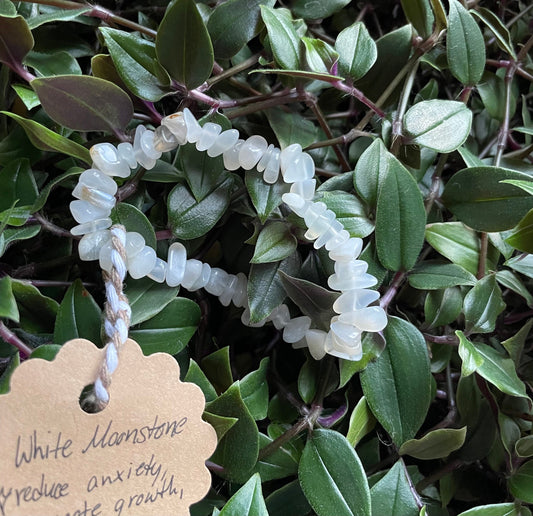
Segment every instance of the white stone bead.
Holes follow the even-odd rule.
[[[238,130],[234,129],[230,129],[221,133],[216,139],[214,143],[207,151],[208,156],[212,157],[216,157],[221,155],[228,150],[233,147],[239,138],[239,134]]]
[[[361,331],[376,332],[383,330],[387,323],[387,316],[384,310],[378,306],[370,306],[354,311],[342,313],[339,317],[340,322],[353,325]]]
[[[166,125],[161,125],[155,129],[154,136],[154,147],[156,151],[162,152],[166,152],[171,151],[179,145],[176,137],[170,130]]]
[[[255,167],[264,153],[267,151],[268,143],[264,137],[257,135],[253,135],[244,142],[240,148],[239,153],[239,162],[241,167],[245,170],[249,170]]]
[[[308,153],[303,152],[288,163],[287,167],[283,172],[284,181],[287,183],[293,183],[298,181],[302,181],[313,178],[315,171],[315,166],[312,158]]]
[[[299,181],[295,182],[291,185],[290,192],[299,195],[306,200],[312,200],[315,194],[316,184],[316,179],[305,179],[307,180]]]
[[[310,227],[313,223],[318,218],[327,211],[327,207],[325,203],[318,201],[320,202],[310,202],[308,210],[304,213],[304,220],[307,227]]]
[[[145,149],[143,143],[143,135],[147,132],[146,128],[142,125],[138,125],[136,129],[133,146],[134,152],[135,157],[138,163],[147,170],[148,170],[154,167],[156,163],[156,158],[146,154]]]
[[[192,292],[205,287],[209,280],[211,272],[211,268],[209,264],[205,263],[202,263],[202,267],[201,272],[197,279],[191,286],[188,290]]]
[[[273,310],[268,318],[273,324],[276,329],[279,330],[283,329],[290,321],[290,313],[288,308],[286,304],[281,304]]]
[[[86,261],[98,260],[101,248],[111,239],[111,233],[106,229],[97,231],[91,233],[85,234],[78,244],[78,252],[81,260]]]
[[[328,285],[334,290],[342,291],[342,292],[355,289],[362,289],[371,287],[377,284],[377,279],[373,276],[367,273],[361,274],[363,275],[345,277],[334,274],[328,278]]]
[[[219,297],[219,301],[224,307],[229,305],[234,294],[237,281],[237,276],[229,273],[227,282],[225,288],[223,292]]]
[[[361,330],[352,324],[344,322],[338,320],[331,323],[331,331],[337,339],[347,345],[350,345],[351,343],[355,343],[360,340],[361,334]]]
[[[154,136],[154,132],[150,130],[143,131],[141,138],[141,147],[146,156],[153,159],[159,159],[162,153],[155,149]]]
[[[216,139],[221,132],[221,126],[218,124],[208,122],[202,127],[202,131],[199,139],[196,143],[196,147],[198,151],[205,151],[214,145]]]
[[[283,202],[289,206],[293,212],[301,217],[311,208],[312,203],[303,199],[302,197],[297,194],[291,193],[283,193],[282,198]]]
[[[70,202],[70,210],[74,218],[78,223],[82,224],[90,222],[95,221],[99,219],[105,218],[109,216],[111,210],[97,207],[87,201],[83,200],[76,200]]]
[[[362,289],[354,289],[341,294],[336,300],[333,305],[333,309],[335,312],[340,314],[361,309],[376,301],[380,296],[379,292],[374,290]]]
[[[111,211],[115,205],[116,201],[115,197],[110,194],[94,188],[79,183],[73,191],[73,196],[81,200],[84,200],[99,208]]]
[[[128,142],[123,142],[117,145],[117,149],[119,158],[128,165],[130,169],[135,169],[137,166],[137,161],[136,161],[132,144]]]
[[[256,168],[258,172],[263,172],[265,169],[270,159],[275,148],[274,144],[269,144],[266,151],[263,154],[258,163]]]
[[[314,240],[320,236],[328,230],[332,225],[336,218],[335,213],[330,210],[326,210],[326,211],[313,220],[313,222],[307,227],[309,228],[305,234],[305,238],[309,240]]]
[[[101,143],[91,146],[90,153],[91,157],[96,168],[108,176],[128,177],[130,174],[130,168],[126,162],[119,157],[118,151],[111,143]]]
[[[163,283],[166,280],[167,264],[163,259],[157,258],[155,264],[153,268],[147,275],[150,279],[159,283]]]
[[[237,279],[233,295],[231,301],[236,307],[242,307],[247,305],[247,279],[245,275],[241,272],[236,275]]]
[[[168,264],[167,267],[166,281],[169,286],[174,287],[180,285],[183,279],[187,259],[186,248],[180,242],[175,242],[169,247],[167,259]]]
[[[220,296],[223,292],[227,284],[229,276],[227,272],[219,268],[212,268],[210,277],[208,282],[205,287],[205,290],[209,293],[216,296]]]
[[[279,177],[280,167],[280,156],[281,152],[280,149],[274,148],[268,161],[265,168],[263,176],[264,181],[269,184],[275,184]]]
[[[338,238],[343,230],[343,225],[336,219],[332,221],[332,222],[329,228],[325,232],[320,235],[314,243],[314,248],[318,249],[329,242],[333,238]],[[349,233],[346,237],[346,241],[349,237]]]
[[[185,108],[183,111],[184,120],[186,127],[187,132],[186,135],[187,141],[190,143],[196,143],[199,139],[201,135],[202,128],[196,119],[188,108]]]
[[[283,332],[283,340],[288,343],[293,343],[298,341],[302,339],[310,328],[311,320],[308,316],[302,316],[290,320],[286,325]]]
[[[337,328],[338,333],[333,331],[333,329],[329,332],[326,341],[326,345],[327,353],[333,356],[347,360],[354,361],[359,361],[362,357],[362,351],[361,334],[350,339],[346,339],[346,333]],[[331,323],[334,324],[343,324],[341,323]]]
[[[349,240],[350,236],[349,232],[343,229],[337,233],[331,232],[330,236],[325,245],[326,250],[330,251],[335,250],[343,244]]]
[[[93,221],[78,225],[73,227],[70,231],[72,235],[83,235],[97,231],[109,228],[112,224],[112,220],[108,217],[106,218],[98,219]]]
[[[113,265],[112,262],[112,257],[113,245],[110,239],[109,241],[102,246],[100,250],[99,257],[99,264],[101,269],[110,272]]]
[[[348,262],[357,258],[362,250],[363,242],[361,238],[351,237],[346,242],[339,246],[329,252],[329,257],[333,260],[337,262]]]
[[[125,250],[128,262],[135,256],[142,251],[145,246],[145,240],[143,236],[137,232],[127,232],[126,237]]]
[[[198,260],[194,259],[188,259],[186,262],[184,275],[181,284],[184,288],[188,289],[193,286],[202,273],[202,262]]]
[[[144,246],[144,248],[129,260],[128,258],[128,272],[133,279],[139,279],[147,275],[151,271],[152,271],[155,265],[157,257],[154,249],[148,246]]]
[[[229,171],[237,170],[240,167],[239,156],[240,149],[245,140],[239,139],[235,144],[235,145],[223,153],[223,157],[224,167]]]
[[[73,195],[78,198],[80,198],[77,194],[82,186],[93,188],[114,196],[117,191],[117,183],[107,175],[96,169],[87,169],[80,176],[77,185],[73,191]]]
[[[161,121],[161,125],[167,127],[177,140],[178,145],[184,145],[187,141],[187,127],[185,123],[185,118],[183,112],[178,112],[165,117]]]
[[[322,330],[314,329],[309,329],[305,334],[305,339],[311,355],[315,360],[320,360],[325,356],[326,352],[325,346],[326,340],[328,334]]]
[[[258,328],[264,326],[264,325],[267,320],[267,318],[255,323],[251,323],[250,320],[250,311],[249,307],[246,307],[241,316],[241,321],[243,325],[254,328]]]
[[[368,267],[368,263],[362,260],[353,260],[349,262],[335,262],[334,267],[335,273],[340,276],[346,277],[347,276],[358,276],[367,272]]]
[[[283,176],[288,166],[297,158],[302,154],[302,148],[300,144],[297,143],[290,145],[282,150],[280,156],[280,166]]]

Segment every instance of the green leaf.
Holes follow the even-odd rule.
[[[305,71],[292,69],[257,69],[250,72],[250,74],[254,73],[269,74],[277,74],[279,75],[297,78],[308,79],[314,81],[323,81],[329,83],[335,83],[344,80],[342,77],[322,72],[309,71]]]
[[[460,513],[458,516],[526,516],[522,511],[523,507],[520,507],[513,503],[502,503],[496,504],[485,505],[474,507],[466,511]]]
[[[262,224],[264,224],[273,211],[282,203],[282,197],[283,193],[287,192],[287,187],[281,176],[275,184],[267,184],[263,179],[263,174],[251,169],[245,173],[245,184],[257,214]]]
[[[469,370],[476,366],[475,372],[497,387],[502,392],[511,396],[528,398],[526,392],[524,383],[518,378],[513,360],[506,357],[488,345],[477,342],[473,343],[469,342],[460,331],[455,332],[460,339],[460,346],[463,346],[463,354],[465,357],[468,352],[468,358]]]
[[[495,14],[485,7],[479,7],[470,11],[470,13],[482,21],[494,35],[497,43],[500,48],[507,53],[514,59],[516,59],[516,55],[513,46],[513,44],[509,30],[499,18]]]
[[[20,319],[19,311],[12,290],[12,282],[10,276],[5,276],[0,279],[0,318],[6,318],[18,323]]]
[[[298,377],[298,392],[302,400],[307,404],[311,403],[316,394],[317,386],[317,381],[320,370],[320,364],[315,360],[308,356],[305,363],[301,368]]]
[[[289,12],[281,9],[276,9],[266,6],[261,6],[261,15],[267,29],[271,47],[275,59],[277,63],[282,69],[291,70],[297,70],[301,68],[302,56],[302,50],[299,36],[294,28]]]
[[[317,139],[317,129],[311,121],[303,117],[300,113],[291,111],[287,112],[279,108],[273,108],[266,111],[266,115],[271,127],[275,134],[282,149],[294,143],[299,143],[304,148],[314,143]]]
[[[133,116],[133,107],[130,98],[122,89],[110,82],[96,77],[64,75],[52,77],[33,79],[30,84],[36,92],[46,113],[56,122],[73,130],[86,131],[123,131]]]
[[[507,184],[510,184],[518,187],[522,189],[526,192],[531,195],[533,195],[533,181],[529,180],[519,179],[505,179],[500,182]]]
[[[363,77],[372,67],[376,61],[378,53],[376,44],[370,36],[366,27],[362,22],[356,22],[340,32],[335,42],[335,49],[339,55],[339,59],[338,66],[340,75],[344,76],[356,81]]]
[[[337,220],[342,223],[344,227],[351,235],[349,236],[363,238],[371,234],[374,230],[374,225],[369,219],[365,211],[364,205],[356,196],[350,193],[335,190],[321,192],[317,195],[317,199],[325,203],[327,207],[335,213]]]
[[[415,29],[420,37],[424,39],[428,38],[431,34],[433,30],[434,17],[429,0],[402,0],[401,2],[403,10],[407,19]]]
[[[207,412],[203,412],[202,418],[207,422],[214,428],[217,435],[217,440],[220,441],[229,430],[236,424],[238,420],[237,418],[220,416]]]
[[[522,465],[508,480],[508,486],[511,493],[515,497],[528,503],[533,503],[533,461],[529,461]]]
[[[22,16],[0,16],[0,62],[17,67],[22,67],[22,62],[27,54],[34,47],[34,40],[27,23]]]
[[[293,277],[280,270],[278,274],[281,279],[283,287],[290,298],[300,309],[304,315],[306,315],[312,319],[314,325],[319,328],[325,331],[329,331],[331,319],[335,314],[332,307],[339,294],[326,289],[309,281]]]
[[[410,274],[408,278],[410,285],[414,288],[422,290],[433,290],[446,288],[461,285],[468,285],[473,286],[476,282],[475,276],[460,266],[455,264],[434,262],[423,262],[414,269]]]
[[[168,88],[170,81],[165,71],[156,59],[156,53],[155,44],[131,33],[102,26],[100,30],[104,37],[105,42],[117,70],[125,84],[134,94],[143,99],[154,102],[159,100],[170,92]]]
[[[250,308],[250,319],[252,323],[258,322],[264,319],[278,306],[282,303],[286,296],[281,279],[277,272],[281,271],[291,275],[295,274],[299,265],[299,258],[296,252],[280,262],[261,264],[251,264],[247,288]]]
[[[306,0],[297,0],[290,5],[296,15],[305,19],[309,19],[316,20],[326,18],[339,11],[349,3],[349,0],[329,0],[325,2],[310,2]]]
[[[113,209],[110,216],[114,224],[120,224],[124,226],[127,231],[140,233],[145,240],[146,245],[155,248],[157,242],[155,232],[152,225],[146,216],[139,209],[132,205],[127,203],[117,203]]]
[[[459,339],[459,344],[458,353],[462,360],[461,373],[462,377],[467,377],[476,371],[483,365],[484,359],[482,355],[478,352],[476,348],[464,335],[462,331],[455,331]]]
[[[364,396],[362,396],[353,410],[350,417],[348,430],[346,437],[347,441],[355,448],[361,439],[371,431],[373,430],[376,424],[376,420],[369,407]]]
[[[497,284],[496,279],[494,275],[488,275],[481,279],[477,283],[466,295],[464,301],[464,310],[466,326],[466,331],[470,333],[485,333],[494,331],[497,316],[506,308],[502,298],[501,290]]]
[[[497,281],[503,286],[510,289],[521,296],[526,300],[528,306],[533,307],[533,296],[526,287],[520,280],[517,275],[510,271],[505,269],[496,272],[495,275]]]
[[[461,312],[463,301],[463,297],[458,287],[450,287],[442,290],[432,290],[427,293],[426,299],[424,305],[424,313],[428,327],[433,328],[450,324],[455,321]]]
[[[525,175],[514,171],[501,168],[484,166],[464,169],[456,173],[447,183],[441,198],[448,209],[461,221],[471,227],[480,231],[495,232],[510,229],[517,224],[526,213],[533,208],[533,197],[514,185],[501,181],[525,179]],[[533,182],[529,183],[533,186]]]
[[[458,0],[449,0],[449,6],[447,40],[446,44],[448,63],[452,75],[466,86],[472,86],[478,83],[482,76],[485,66],[485,43],[480,29],[472,16],[463,6]]]
[[[294,480],[275,491],[268,496],[266,500],[267,508],[270,516],[306,516],[312,511],[299,484],[298,480]]]
[[[526,255],[516,256],[506,261],[505,264],[514,270],[531,278],[533,278],[533,255],[528,254]]]
[[[195,332],[200,321],[201,313],[199,306],[194,302],[185,298],[175,298],[157,314],[130,331],[130,335],[141,347],[145,356],[158,352],[162,352],[174,355],[183,350]]]
[[[531,209],[518,223],[511,233],[507,237],[505,241],[516,249],[529,253],[533,253],[533,246],[532,242],[533,232],[533,209]],[[533,196],[529,198],[533,200]]]
[[[327,43],[319,39],[306,37],[302,37],[302,42],[304,43],[305,53],[305,58],[308,68],[313,71],[320,73],[329,73],[337,62],[339,58],[338,53]]]
[[[24,226],[31,215],[33,211],[32,206],[20,206],[18,207],[13,207],[6,210],[0,212],[0,224],[4,224],[12,226]]]
[[[315,429],[307,442],[301,457],[298,473],[299,481],[307,499],[318,516],[329,516],[333,514],[337,516],[371,516],[370,494],[366,475],[359,458],[350,444],[341,434],[333,430]]]
[[[159,61],[173,79],[183,84],[189,89],[197,88],[208,79],[212,71],[214,60],[212,43],[205,25],[193,0],[173,0],[168,6],[157,33],[156,44],[156,53]]]
[[[410,486],[402,460],[403,459],[399,459],[383,478],[373,485],[370,492],[372,504],[372,515],[387,515],[418,516],[418,507],[412,493]]]
[[[0,395],[8,393],[10,388],[10,380],[12,375],[15,370],[20,364],[20,356],[17,351],[10,359],[8,364],[0,376]]]
[[[203,370],[218,392],[223,392],[229,388],[233,383],[233,377],[230,360],[229,351],[230,353],[229,346],[219,349],[201,360]]]
[[[525,346],[526,340],[533,325],[533,319],[529,319],[520,330],[508,339],[502,342],[502,345],[506,350],[516,365],[519,366],[521,357]]]
[[[384,179],[388,172],[389,167],[392,162],[389,157],[389,154],[382,140],[377,138],[363,153],[360,157],[356,165],[353,176],[354,187],[361,197],[366,202],[372,207],[376,206],[378,197],[379,185],[383,183]]]
[[[10,85],[15,91],[26,107],[27,110],[30,111],[34,108],[40,105],[40,102],[37,95],[31,88],[19,84]],[[3,114],[7,114],[7,112],[3,112]]]
[[[260,232],[258,236],[253,257],[249,263],[267,263],[280,261],[293,253],[297,247],[297,241],[295,236],[291,232],[290,228],[286,223],[280,222],[272,222],[264,227]]]
[[[399,451],[400,455],[409,455],[418,459],[425,460],[430,460],[447,457],[451,453],[462,447],[465,441],[467,426],[458,429],[448,428],[443,428],[431,431],[419,439],[415,439],[409,440],[402,444]]]
[[[518,457],[529,457],[533,456],[533,435],[528,435],[521,438],[516,441],[515,446],[515,451]]]
[[[263,5],[270,7],[274,6],[276,0],[230,0],[222,4],[219,4],[210,15],[207,25],[210,34],[216,58],[231,58],[240,51],[242,47],[258,34],[264,27],[261,17],[261,12],[260,7]]]
[[[232,516],[236,515],[243,516],[269,516],[262,493],[261,486],[261,477],[257,472],[233,495],[220,512],[218,516]]]
[[[480,242],[476,233],[459,222],[440,223],[428,224],[426,228],[426,240],[435,250],[456,264],[462,267],[472,274],[476,274],[478,269]],[[492,270],[496,270],[496,263],[498,255],[489,249],[487,260],[487,269]]]
[[[373,332],[364,332],[362,339],[363,356],[358,362],[340,359],[340,387],[346,385],[353,375],[365,369],[368,364],[369,363],[377,358],[382,353],[386,346],[385,340],[379,333]]]
[[[90,11],[92,7],[83,7],[78,9],[62,9],[60,8],[31,17],[28,21],[28,25],[32,30],[47,23],[58,21],[75,21],[80,16]]]
[[[288,445],[279,448],[267,456],[259,460],[255,469],[261,476],[263,482],[267,482],[271,480],[285,478],[289,476],[293,476],[297,473],[298,469],[299,453],[296,457],[292,450],[286,448],[290,446],[290,442]],[[273,442],[273,438],[260,433],[260,450]]]
[[[32,51],[25,57],[25,64],[33,69],[38,77],[46,77],[60,75],[82,75],[82,70],[77,60],[66,51],[62,51],[50,53],[44,53]]]
[[[13,3],[9,0],[0,0],[0,16],[14,17],[17,15],[17,11]]]
[[[88,149],[51,130],[35,121],[21,117],[13,113],[2,111],[0,113],[12,118],[23,128],[33,145],[38,148],[45,151],[56,151],[76,158],[90,165],[92,160]]]
[[[219,220],[228,208],[230,200],[230,193],[233,183],[231,176],[227,175],[221,177],[220,182],[198,203],[186,186],[179,183],[169,194],[167,202],[169,224],[174,236],[184,240],[189,240],[205,235]]]
[[[379,259],[382,265],[390,270],[397,271],[401,269],[408,270],[413,267],[423,246],[426,217],[423,199],[419,189],[413,177],[397,159],[388,153],[388,165],[385,174],[380,179],[376,213],[376,246]]]
[[[71,339],[84,338],[89,340],[99,347],[101,344],[100,334],[101,316],[101,311],[91,295],[82,284],[81,280],[77,279],[67,290],[57,312],[57,317],[54,329],[54,342],[58,344],[63,344]]]
[[[394,443],[399,446],[414,436],[425,419],[431,399],[431,379],[430,366],[426,343],[420,332],[410,323],[396,317],[389,317],[389,322],[384,331],[387,347],[375,362],[371,362],[361,374],[361,383],[366,400],[377,419],[390,435]]]
[[[2,184],[0,191],[0,210],[7,210],[14,206],[15,203],[21,206],[33,205],[38,193],[37,187],[29,161],[26,157],[12,161],[0,171],[0,180]]]
[[[72,167],[63,174],[56,177],[44,186],[41,190],[33,205],[31,208],[31,212],[33,213],[42,209],[45,205],[52,190],[58,185],[64,181],[74,176],[80,175],[84,170],[84,169],[76,167]],[[88,163],[91,162],[90,158]]]
[[[218,444],[217,448],[210,460],[223,466],[225,471],[218,475],[235,482],[244,483],[248,478],[249,474],[256,463],[259,449],[259,434],[255,423],[242,399],[238,383],[235,383],[223,394],[215,400],[207,404],[205,410],[213,414],[228,417],[233,417],[238,419],[237,423],[231,427]]]
[[[169,287],[165,284],[159,284],[148,278],[144,278],[137,280],[129,278],[124,290],[129,302],[132,311],[131,322],[132,326],[148,320],[165,308],[177,295],[179,287]]]
[[[202,391],[207,402],[213,401],[218,396],[213,386],[199,366],[194,360],[190,359],[189,366],[187,372],[185,376],[184,381],[194,383],[200,387]]]
[[[448,153],[458,149],[465,141],[469,135],[472,122],[472,113],[462,102],[437,99],[419,102],[410,108],[404,116],[403,123],[405,132],[412,142],[437,152]]]
[[[20,240],[31,239],[39,233],[41,229],[41,225],[33,225],[35,226],[30,226],[19,229],[5,229],[0,235],[0,257],[4,254],[9,245],[16,241]]]
[[[254,420],[261,420],[267,417],[268,405],[269,399],[267,377],[267,373],[269,365],[269,358],[263,358],[258,369],[247,374],[240,382],[240,387],[242,398]]]

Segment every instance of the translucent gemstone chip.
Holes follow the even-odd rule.
[[[163,283],[166,279],[167,263],[163,260],[157,257],[153,269],[146,275],[151,279],[159,283]]]
[[[194,259],[190,259],[186,262],[184,275],[181,283],[184,288],[188,289],[193,286],[202,273],[202,262],[198,260]]]
[[[205,151],[214,145],[216,139],[221,132],[221,126],[218,124],[208,122],[202,127],[202,131],[199,139],[196,143],[196,147],[198,151]]]
[[[196,119],[188,108],[184,108],[183,113],[184,120],[186,127],[186,138],[189,143],[196,143],[199,139],[201,135],[202,128]]]
[[[365,273],[359,276],[352,276],[344,277],[337,274],[331,275],[328,279],[328,284],[332,289],[344,292],[345,291],[356,289],[362,289],[371,287],[377,284],[377,279],[373,276],[367,273]]]
[[[276,329],[279,330],[283,329],[286,326],[290,320],[290,315],[289,310],[286,304],[282,304],[275,308],[268,318],[273,324]]]
[[[305,340],[308,347],[311,355],[315,360],[319,360],[323,358],[326,353],[326,349],[325,345],[328,334],[322,330],[314,329],[309,329],[305,334]]]
[[[106,143],[100,143],[91,147],[90,151],[91,157],[96,168],[108,176],[128,177],[130,174],[130,168],[127,162],[120,158],[117,149],[112,144]]]
[[[224,167],[229,171],[237,170],[240,166],[239,155],[240,149],[245,140],[239,139],[235,144],[235,145],[223,153],[223,157]]]
[[[308,228],[312,226],[312,225],[320,216],[326,212],[327,208],[326,204],[322,202],[310,202],[309,209],[305,212],[304,217],[304,221]]]
[[[383,330],[387,323],[387,317],[385,312],[380,306],[370,306],[353,311],[342,313],[339,317],[339,322],[346,323],[356,326],[360,331],[375,332]]]
[[[288,343],[294,343],[299,341],[304,338],[306,333],[310,328],[311,320],[308,316],[302,316],[290,320],[285,326],[283,333],[283,340]]]
[[[154,136],[154,146],[157,151],[162,152],[166,152],[170,151],[174,149],[178,146],[178,141],[176,137],[170,130],[167,126],[161,125],[155,129]]]
[[[263,172],[265,169],[267,164],[270,159],[275,148],[273,144],[269,144],[271,145],[268,145],[267,149],[263,154],[256,167],[258,172]]]
[[[230,301],[237,307],[241,307],[247,304],[247,278],[243,273],[239,273],[236,275],[237,279],[235,286],[233,295]]]
[[[132,144],[128,142],[121,142],[117,147],[118,155],[120,159],[128,165],[130,169],[135,169],[137,166],[137,161],[136,161]]]
[[[184,275],[186,263],[186,249],[181,243],[175,242],[169,247],[167,259],[168,263],[167,269],[166,280],[167,284],[172,287],[178,286],[182,281]]]
[[[326,210],[326,211],[313,220],[313,222],[308,226],[309,228],[305,234],[305,238],[309,240],[313,240],[317,238],[326,232],[332,225],[335,220],[335,213],[330,210]],[[339,223],[340,227],[339,229],[342,229],[342,224]]]
[[[288,146],[281,151],[280,158],[280,166],[282,174],[285,175],[285,171],[287,170],[288,166],[292,164],[302,153],[302,148],[300,144],[296,143]]]
[[[310,155],[304,152],[296,156],[295,156],[288,162],[284,171],[282,171],[285,182],[290,183],[310,179],[314,176],[315,170],[314,162]]]
[[[303,217],[310,208],[312,203],[308,202],[299,195],[294,193],[286,193],[282,195],[282,200],[290,207],[293,212],[301,217]]]
[[[268,161],[265,168],[263,176],[264,181],[269,184],[273,184],[277,181],[279,177],[280,167],[280,156],[281,152],[280,149],[274,148]]]
[[[203,262],[201,272],[196,280],[189,289],[190,291],[194,291],[204,287],[208,283],[211,272],[211,268],[209,264]]]
[[[264,153],[267,151],[268,144],[265,138],[259,135],[255,135],[248,138],[241,146],[239,152],[239,158],[240,166],[245,170],[249,170],[255,167]]]
[[[125,250],[128,260],[135,256],[144,248],[145,244],[145,240],[143,236],[137,232],[127,232],[126,237]]]
[[[183,112],[179,112],[163,118],[161,121],[161,125],[169,129],[172,134],[173,134],[177,141],[178,145],[184,145],[187,141],[187,127],[185,123],[185,118]]]
[[[99,219],[105,218],[109,216],[111,210],[102,208],[95,206],[89,202],[84,200],[75,200],[70,203],[70,210],[74,218],[78,223],[82,224],[90,222],[95,221]]]
[[[225,288],[223,292],[219,297],[220,303],[224,306],[229,306],[232,298],[235,292],[235,288],[237,283],[237,276],[233,275],[234,274],[229,274],[227,283]]]
[[[380,298],[380,293],[374,290],[362,289],[354,289],[343,293],[342,295],[337,298],[333,305],[333,308],[335,312],[340,314],[357,310],[359,310],[366,307]]]
[[[229,275],[223,270],[219,268],[212,268],[210,277],[208,282],[205,287],[205,290],[209,293],[216,296],[220,296],[224,290],[225,287],[228,281]]]
[[[239,132],[235,129],[230,129],[221,133],[216,139],[214,143],[207,151],[208,156],[212,157],[216,157],[222,154],[228,150],[233,147],[239,138]]]
[[[147,131],[145,127],[139,124],[136,129],[133,147],[136,160],[143,167],[148,170],[154,167],[157,160],[156,156],[162,153],[157,153],[153,147],[153,133]],[[152,151],[147,153],[150,141],[152,142]],[[152,137],[147,137],[143,136],[147,133],[152,133]]]
[[[106,229],[86,234],[83,237],[80,241],[78,247],[78,252],[81,260],[86,261],[90,261],[98,259],[102,247],[110,240],[111,236],[110,232]]]
[[[112,220],[107,217],[105,218],[99,219],[82,224],[75,226],[70,230],[72,235],[77,235],[75,236],[83,235],[97,231],[109,228],[112,224]]]
[[[73,196],[80,199],[79,192],[83,186],[96,189],[111,195],[115,195],[117,188],[117,183],[107,175],[96,169],[87,169],[79,177],[78,183],[73,191]]]
[[[151,271],[153,270],[157,257],[154,249],[148,246],[144,246],[141,250],[130,259],[128,257],[128,272],[133,279],[139,279],[147,275]]]
[[[332,260],[339,262],[348,262],[358,257],[362,249],[363,242],[361,238],[352,237],[342,244],[329,252],[329,255]]]
[[[110,194],[89,186],[79,183],[78,184],[73,192],[73,196],[79,199],[87,201],[99,208],[111,211],[116,203],[116,200],[114,196]]]
[[[325,246],[326,250],[330,251],[336,249],[349,240],[350,236],[349,232],[344,229],[336,233],[333,228],[331,228]],[[315,245],[319,242],[317,241]]]
[[[306,200],[312,200],[315,194],[316,183],[316,179],[308,179],[296,182],[291,185],[290,192],[299,195]]]

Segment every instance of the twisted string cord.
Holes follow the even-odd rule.
[[[105,348],[105,356],[94,384],[94,391],[96,408],[100,410],[109,403],[109,387],[111,383],[111,376],[118,366],[118,359],[122,348],[128,337],[128,333],[131,317],[131,310],[127,298],[123,292],[123,284],[127,271],[125,243],[126,245],[126,232],[124,226],[116,225],[111,228],[111,238],[113,246],[111,254],[112,267],[109,272],[103,271],[106,295],[104,328],[108,341]]]

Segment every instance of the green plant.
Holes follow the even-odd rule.
[[[80,336],[100,344],[102,293],[99,267],[78,260],[68,205],[79,174],[91,164],[88,148],[101,141],[128,141],[138,123],[158,126],[162,117],[187,106],[200,117],[248,135],[259,133],[283,148],[298,142],[313,155],[320,184],[316,196],[335,213],[352,235],[366,239],[362,256],[379,282],[381,304],[390,317],[382,337],[366,334],[361,361],[313,360],[306,350],[293,350],[273,327],[244,328],[239,309],[220,307],[214,298],[200,291],[189,294],[145,280],[127,280],[126,291],[133,309],[131,334],[148,354],[159,351],[175,354],[185,379],[199,384],[208,400],[204,417],[218,430],[219,446],[211,460],[214,487],[208,498],[191,509],[191,514],[350,515],[528,515],[533,504],[531,426],[531,323],[533,264],[533,209],[531,91],[533,64],[531,60],[533,9],[524,2],[471,2],[426,0],[356,4],[343,0],[312,2],[294,0],[285,8],[270,0],[229,0],[223,3],[175,0],[163,9],[151,2],[128,13],[62,0],[29,3],[0,0],[0,270],[1,393],[9,389],[9,376],[23,357],[52,358],[64,341]],[[262,320],[287,296],[293,313],[310,315],[317,326],[330,319],[336,294],[326,288],[333,266],[325,251],[313,249],[303,237],[303,222],[282,205],[283,183],[266,184],[255,171],[225,172],[221,163],[187,145],[163,155],[152,170],[141,169],[120,184],[113,219],[142,234],[164,257],[170,240],[185,242],[189,253],[232,272],[249,274],[248,298],[252,322]]]

